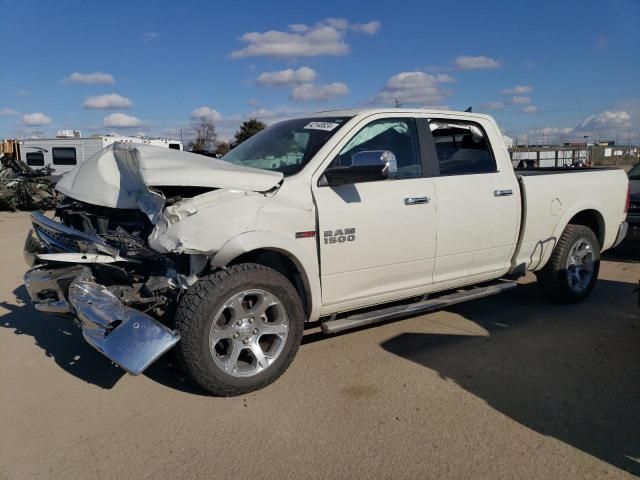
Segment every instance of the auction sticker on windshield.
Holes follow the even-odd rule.
[[[329,122],[313,121],[308,124],[303,128],[306,129],[311,129],[316,130],[331,131],[340,125],[339,123]]]

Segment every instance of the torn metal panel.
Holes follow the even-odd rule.
[[[255,224],[258,213],[270,197],[254,192],[225,189],[221,189],[197,196],[166,207],[159,217],[155,227],[148,239],[149,246],[160,253],[185,253],[210,255],[231,237],[246,231]]]

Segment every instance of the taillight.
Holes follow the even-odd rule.
[[[627,214],[630,206],[630,187],[629,182],[627,188],[627,193],[624,211],[624,214]]]

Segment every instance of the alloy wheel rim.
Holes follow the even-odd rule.
[[[586,290],[589,286],[593,277],[595,264],[595,256],[593,247],[586,239],[578,239],[571,248],[567,260],[566,273],[569,286],[575,293],[581,293]]]
[[[287,313],[281,300],[273,293],[263,289],[251,289],[235,294],[226,301],[216,314],[209,333],[209,343],[211,355],[216,366],[229,375],[235,377],[249,377],[261,373],[277,360],[284,348],[289,332],[289,321]]]

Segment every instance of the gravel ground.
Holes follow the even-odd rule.
[[[279,381],[262,391],[231,399],[211,398],[188,381],[167,355],[140,377],[128,376],[88,346],[68,320],[38,313],[29,306],[21,280],[25,267],[20,253],[28,224],[27,214],[0,214],[0,386],[0,479],[243,478],[267,479],[300,478],[444,478],[505,479],[632,478],[640,475],[640,310],[631,293],[640,276],[640,247],[631,245],[605,257],[598,286],[586,303],[572,306],[548,305],[529,276],[517,290],[434,313],[328,338],[310,331],[293,365]]]

